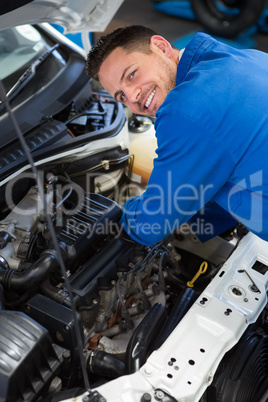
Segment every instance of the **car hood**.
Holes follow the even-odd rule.
[[[0,9],[0,25],[1,29],[9,28],[17,25],[32,24],[47,22],[60,25],[64,28],[64,33],[70,33],[86,31],[94,32],[95,31],[103,31],[107,26],[119,7],[123,2],[123,0],[61,0],[46,1],[42,0],[18,0],[14,2],[1,2]]]

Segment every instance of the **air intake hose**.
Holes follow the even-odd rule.
[[[154,340],[164,324],[166,320],[166,314],[165,307],[159,303],[155,303],[142,321],[135,330],[129,342],[126,353],[126,372],[129,374],[136,372],[144,364],[149,353],[150,348]]]
[[[120,360],[116,358],[110,354],[103,351],[98,351],[94,350],[89,353],[89,357],[87,363],[87,369],[93,374],[100,375],[104,377],[112,378],[116,378],[125,375],[125,363]]]
[[[7,269],[0,268],[0,284],[6,289],[12,289],[21,292],[23,292],[36,284],[41,282],[49,273],[54,268],[58,267],[58,261],[55,250],[46,250],[40,257],[32,266],[25,271],[19,271]]]

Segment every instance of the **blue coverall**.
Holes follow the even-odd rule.
[[[137,242],[147,245],[152,245],[163,239],[179,226],[188,221],[206,205],[215,203],[226,211],[237,221],[242,222],[249,230],[268,241],[268,58],[268,54],[255,50],[238,50],[216,40],[204,33],[198,33],[187,46],[178,65],[176,87],[171,90],[157,112],[155,126],[158,147],[153,169],[145,192],[140,196],[130,198],[126,203],[120,222],[128,234]]]

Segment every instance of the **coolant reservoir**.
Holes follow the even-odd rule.
[[[135,116],[135,118],[129,122],[130,140],[130,153],[134,154],[134,158],[133,173],[141,177],[143,183],[147,183],[153,168],[153,159],[157,156],[155,152],[157,145],[157,141],[155,136],[155,132],[153,123],[151,119],[147,117],[143,116]]]

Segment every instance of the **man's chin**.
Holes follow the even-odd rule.
[[[143,115],[149,117],[155,117],[155,112],[153,111],[146,111],[148,112],[140,113]]]

